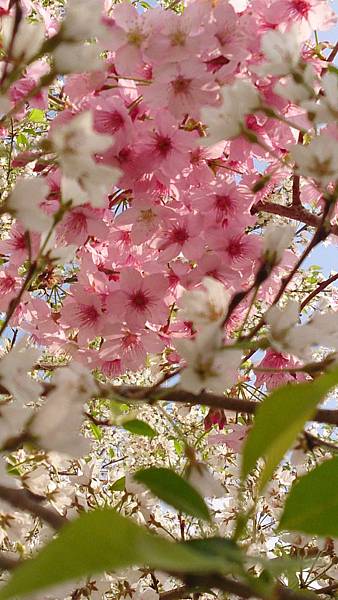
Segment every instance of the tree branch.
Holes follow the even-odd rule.
[[[261,403],[256,401],[240,399],[242,398],[203,392],[197,395],[179,388],[167,388],[153,389],[152,387],[134,386],[112,386],[100,385],[100,394],[108,398],[110,394],[117,394],[127,401],[143,401],[152,404],[159,400],[180,403],[185,403],[193,405],[203,405],[240,413],[255,414]],[[326,409],[318,409],[311,420],[317,422],[338,426],[338,410]]]
[[[301,304],[301,310],[303,310],[306,305],[315,297],[322,291],[332,283],[338,279],[338,273],[336,273],[336,274],[327,279],[319,284],[317,288],[310,293],[304,300]]]
[[[0,556],[0,570],[4,570],[8,571],[12,570],[21,564],[21,561],[10,558],[6,556],[2,553]]]
[[[161,593],[159,597],[160,597],[160,600],[180,600],[184,598],[190,597],[192,593],[194,593],[195,590],[186,585],[184,585],[166,592]]]
[[[320,594],[319,595],[323,594],[328,595],[334,595],[336,590],[338,589],[338,582],[336,582],[332,584],[325,587],[314,590],[312,591],[316,594]]]
[[[31,493],[23,489],[16,489],[0,485],[0,498],[8,503],[12,506],[21,510],[29,512],[35,516],[40,518],[47,523],[54,529],[57,530],[67,523],[67,519],[55,511],[46,507],[41,505],[40,503],[44,498]]]
[[[338,452],[338,445],[334,444],[334,443],[327,440],[325,440],[314,435],[306,431],[304,431],[304,436],[308,446],[309,450],[311,450],[315,448],[323,448],[328,450],[332,452]]]
[[[251,214],[256,214],[259,212],[264,212],[288,218],[292,220],[303,222],[305,224],[315,228],[321,225],[321,217],[313,214],[305,209],[301,206],[286,206],[271,202],[259,201],[251,207]],[[331,233],[338,236],[338,225],[331,225]]]
[[[332,62],[335,58],[338,52],[338,42],[337,42],[327,59],[327,62]]]
[[[185,585],[164,593],[160,594],[160,600],[178,600],[184,598],[197,591],[204,592],[214,589],[218,589],[245,599],[256,598],[260,598],[266,600],[266,591],[261,592],[257,589],[253,589],[247,584],[216,574],[210,575],[197,575],[181,577],[185,582]],[[278,583],[274,588],[271,595],[275,600],[304,600],[304,594],[290,589]]]

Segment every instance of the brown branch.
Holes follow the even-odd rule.
[[[56,530],[60,529],[68,520],[55,511],[46,507],[41,505],[40,503],[44,498],[31,493],[23,489],[16,489],[0,485],[0,498],[8,503],[12,506],[21,510],[29,512],[35,516],[40,518]]]
[[[338,452],[338,446],[335,444],[327,440],[325,440],[314,435],[306,431],[303,433],[309,450],[313,450],[315,448],[323,448],[328,450],[332,452]]]
[[[256,214],[259,212],[264,212],[288,218],[292,220],[298,221],[315,228],[321,225],[321,217],[313,214],[305,209],[301,206],[286,206],[271,202],[259,201],[251,207],[251,214]],[[331,233],[338,236],[338,225],[331,225]]]
[[[143,401],[152,404],[158,400],[195,405],[203,405],[240,413],[255,414],[261,403],[256,401],[246,400],[236,397],[215,394],[206,392],[202,392],[197,395],[182,389],[172,388],[164,388],[155,390],[151,387],[135,386],[112,386],[100,385],[100,395],[107,397],[112,393],[118,394],[126,401]],[[318,409],[311,421],[338,426],[338,410],[326,409]]]
[[[12,570],[21,564],[21,561],[14,559],[11,558],[7,556],[2,552],[0,555],[0,570],[4,570],[8,571]]]
[[[327,287],[332,283],[338,279],[338,273],[337,273],[326,280],[320,283],[317,288],[310,293],[304,300],[301,305],[301,310],[303,310],[306,305],[316,296]]]
[[[327,62],[332,62],[335,58],[338,52],[338,41],[336,44],[329,55],[327,59]]]
[[[249,599],[252,598],[259,598],[266,600],[267,596],[265,591],[260,592],[259,589],[253,589],[247,584],[216,574],[210,575],[202,575],[180,576],[186,584],[171,591],[160,594],[160,600],[178,600],[198,591],[203,592],[213,589],[217,589],[227,593],[233,594],[241,598]],[[304,600],[304,595],[282,585],[277,583],[272,592],[271,597],[275,600]]]
[[[186,585],[184,585],[166,592],[161,593],[159,596],[160,600],[180,600],[184,598],[190,597],[192,593],[194,593],[195,590],[190,587]]]
[[[328,595],[334,595],[336,590],[338,589],[338,582],[336,582],[332,584],[325,587],[313,590],[312,590],[315,594],[319,594],[319,595],[323,594]]]

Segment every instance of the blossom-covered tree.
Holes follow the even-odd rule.
[[[1,183],[0,272],[0,435],[1,453],[0,496],[0,598],[156,600],[230,598],[293,600],[334,597],[338,587],[338,411],[335,389],[338,384],[337,274],[333,260],[338,232],[338,72],[334,64],[338,46],[331,43],[336,18],[328,0],[189,0],[154,5],[108,0],[0,0],[1,53],[0,60]],[[324,268],[312,264],[320,254]]]

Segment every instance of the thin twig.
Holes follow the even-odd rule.
[[[317,288],[310,293],[303,301],[301,305],[301,310],[303,310],[308,303],[322,291],[332,283],[338,279],[338,273],[334,274],[336,275],[333,275],[329,278],[319,284]]]

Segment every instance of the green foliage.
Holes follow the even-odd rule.
[[[152,467],[137,472],[134,476],[135,480],[149,488],[151,492],[165,502],[178,510],[200,519],[210,520],[210,516],[208,508],[204,500],[201,496],[190,484],[177,474],[169,469]]]
[[[28,120],[31,122],[38,123],[42,123],[46,122],[46,118],[45,113],[43,110],[38,109],[34,108],[36,109],[32,109],[29,115]]]
[[[237,570],[236,567],[241,566],[240,571],[242,572],[242,567],[245,557],[242,551],[234,541],[219,537],[211,537],[213,538],[199,539],[194,539],[187,542],[187,546],[193,549],[194,551],[199,552],[203,555],[210,557],[214,556],[216,558],[223,560],[225,565],[231,565],[231,570]]]
[[[110,490],[113,491],[125,491],[125,484],[126,480],[125,476],[118,478],[110,487]]]
[[[131,419],[124,422],[123,425],[124,429],[128,431],[133,434],[145,436],[151,438],[155,437],[157,434],[155,430],[149,425],[145,422],[141,420],[137,419]]]
[[[90,428],[92,433],[94,437],[97,441],[101,441],[103,437],[103,433],[101,428],[96,424],[94,423],[90,423]]]
[[[325,462],[316,468],[311,472],[298,480],[294,485],[286,501],[283,514],[278,528],[283,529],[294,530],[314,535],[338,537],[338,456]]]
[[[258,489],[262,491],[285,454],[294,442],[306,423],[315,413],[317,405],[338,382],[338,371],[336,370],[325,374],[312,382],[293,385],[288,385],[278,388],[264,400],[257,413],[253,427],[249,435],[244,448],[242,462],[242,479],[245,479],[256,465],[257,461],[261,458],[265,458],[265,465],[260,475]]]
[[[182,543],[175,543],[151,534],[145,529],[139,526],[129,519],[121,516],[112,509],[100,509],[84,514],[64,527],[56,538],[44,546],[33,559],[27,560],[23,565],[16,569],[8,583],[0,590],[0,600],[27,595],[67,581],[109,570],[115,570],[134,565],[146,565],[152,568],[172,572],[208,573],[223,570],[223,561],[195,551],[190,547]]]

